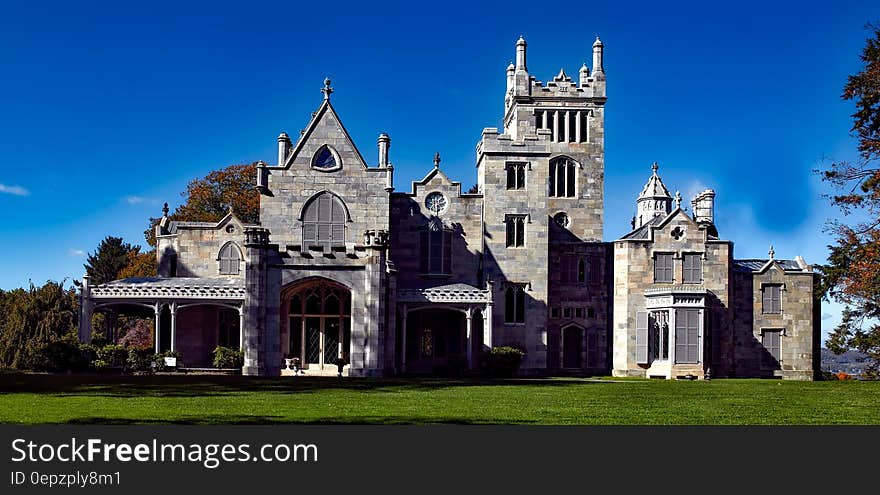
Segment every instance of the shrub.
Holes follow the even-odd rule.
[[[36,349],[31,366],[36,371],[60,372],[75,371],[83,371],[88,368],[90,360],[89,356],[78,343],[69,341],[55,341],[41,346]]]
[[[215,368],[241,368],[244,363],[244,355],[241,351],[221,346],[217,346],[213,352],[213,364]]]
[[[96,369],[111,368],[117,368],[122,369],[126,366],[126,362],[128,357],[128,353],[127,349],[120,345],[110,344],[97,349],[96,354],[96,358],[93,364]]]
[[[483,354],[485,370],[489,376],[496,377],[508,377],[513,376],[518,369],[524,356],[524,352],[518,348],[512,347],[496,347]]]
[[[152,355],[152,359],[153,369],[156,371],[164,371],[168,368],[165,363],[165,357],[174,357],[179,359],[181,355],[178,351],[169,351],[171,350]],[[178,361],[178,367],[181,365],[180,361]]]
[[[129,347],[126,362],[126,371],[150,371],[152,368],[151,364],[152,360],[151,358],[152,350],[148,348],[143,348]]]

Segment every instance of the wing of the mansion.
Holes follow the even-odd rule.
[[[495,346],[515,346],[524,350],[523,374],[569,373],[659,377],[778,377],[810,380],[818,370],[819,305],[813,268],[801,259],[734,259],[732,241],[722,239],[714,223],[714,190],[703,191],[682,209],[682,197],[670,195],[655,166],[637,199],[631,232],[612,242],[603,242],[605,72],[602,42],[595,39],[591,69],[584,64],[574,80],[564,72],[543,83],[527,72],[525,39],[517,40],[515,63],[507,68],[503,129],[485,128],[476,149],[477,193],[465,192],[441,170],[439,154],[428,174],[405,191],[395,190],[388,135],[378,135],[378,163],[370,164],[356,148],[331,102],[330,81],[325,81],[323,100],[295,144],[284,132],[278,138],[278,157],[275,165],[258,164],[256,187],[260,194],[260,224],[244,224],[231,212],[217,223],[170,221],[166,213],[156,228],[159,277],[120,280],[92,287],[85,278],[81,290],[81,340],[91,339],[91,314],[134,306],[151,308],[156,318],[156,351],[176,350],[187,367],[208,366],[217,345],[243,349],[245,375],[280,375],[286,358],[298,358],[309,373],[335,368],[338,357],[346,359],[345,372],[353,376],[432,372],[447,366],[478,368],[481,352]]]

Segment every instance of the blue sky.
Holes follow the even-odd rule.
[[[876,1],[823,3],[791,2],[609,2],[545,3],[547,11],[535,10],[539,3],[420,2],[171,2],[5,2],[0,27],[0,207],[6,214],[0,229],[0,289],[81,276],[84,259],[107,234],[140,244],[148,216],[158,216],[163,201],[176,205],[188,180],[228,164],[275,159],[275,139],[281,130],[296,138],[320,102],[323,77],[333,78],[334,105],[365,157],[375,162],[376,135],[388,131],[398,190],[427,173],[435,150],[443,156],[442,168],[467,187],[475,182],[475,146],[482,128],[501,125],[506,66],[514,57],[514,42],[521,33],[528,41],[528,69],[544,82],[564,67],[570,75],[591,58],[591,45],[596,33],[605,41],[609,99],[606,108],[606,240],[627,232],[635,198],[657,160],[666,185],[688,197],[706,186],[717,190],[716,218],[721,235],[735,241],[735,255],[740,258],[765,256],[772,242],[778,257],[804,256],[808,262],[824,262],[830,238],[822,231],[826,220],[837,213],[819,196],[826,190],[811,170],[836,159],[853,158],[855,145],[849,133],[853,105],[839,98],[846,76],[859,70],[867,22],[880,20],[880,5]],[[839,308],[827,304],[824,331],[837,319]]]

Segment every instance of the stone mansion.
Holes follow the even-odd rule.
[[[345,373],[352,376],[432,373],[449,366],[476,368],[483,350],[512,345],[525,351],[521,374],[605,374],[661,378],[772,377],[810,380],[819,372],[819,304],[814,269],[800,257],[755,259],[734,259],[734,242],[725,239],[714,224],[714,190],[704,190],[683,207],[681,194],[670,195],[655,165],[645,168],[647,179],[637,196],[631,231],[617,240],[604,241],[604,113],[607,93],[601,40],[592,44],[592,68],[583,65],[574,79],[561,70],[551,81],[539,81],[527,71],[525,39],[516,41],[515,62],[507,67],[503,128],[484,128],[476,149],[477,189],[466,192],[441,170],[439,154],[427,174],[404,191],[395,187],[389,135],[379,134],[377,163],[368,162],[352,141],[331,101],[330,80],[325,81],[323,100],[295,143],[283,132],[278,138],[278,162],[258,165],[255,187],[260,193],[260,224],[244,224],[231,212],[217,223],[170,221],[166,211],[156,228],[159,277],[90,285],[86,276],[81,287],[80,339],[90,341],[92,314],[147,307],[155,316],[155,350],[176,350],[187,367],[210,366],[212,351],[219,345],[244,350],[243,375],[281,375],[287,358],[300,358],[307,374],[336,369],[337,358],[345,358]]]

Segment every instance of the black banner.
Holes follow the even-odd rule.
[[[4,469],[1,493],[89,492],[162,494],[196,490],[190,493],[286,493],[364,490],[368,493],[402,493],[452,491],[459,493],[546,493],[563,489],[589,493],[601,488],[623,493],[650,490],[686,492],[721,487],[762,492],[771,487],[815,493],[821,487],[844,493],[869,482],[876,461],[870,450],[880,443],[880,427],[644,427],[422,426],[0,426]]]

